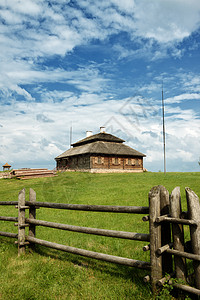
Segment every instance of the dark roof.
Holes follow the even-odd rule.
[[[97,133],[99,134],[92,135],[81,140],[77,142],[72,144],[73,147],[75,147],[85,144],[92,143],[98,141],[112,142],[119,143],[123,143],[124,141],[124,140],[117,137],[113,135],[106,133]]]
[[[56,159],[65,158],[72,156],[80,155],[85,154],[94,154],[113,155],[117,155],[134,156],[145,157],[146,155],[126,145],[122,144],[122,142],[118,142],[118,143],[114,142],[100,141],[95,141],[95,142],[83,144],[84,145],[77,146],[66,151],[60,155],[56,157]],[[123,140],[119,139],[120,140],[122,141]]]

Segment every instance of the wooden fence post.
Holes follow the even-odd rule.
[[[160,215],[168,215],[170,212],[170,208],[169,193],[167,189],[163,186],[160,186]],[[170,223],[166,223],[165,222],[161,223],[161,245],[164,246],[171,243],[171,230]],[[163,275],[172,273],[172,255],[165,252],[162,255],[162,267]]]
[[[156,223],[156,218],[160,216],[160,188],[159,186],[155,186],[150,190],[149,195],[149,220],[150,242],[150,252],[151,274],[151,279],[152,289],[153,293],[155,293],[157,289],[157,283],[162,277],[162,258],[161,256],[157,254],[157,249],[161,247],[161,228],[160,224]]]
[[[200,205],[198,196],[189,188],[185,188],[186,192],[187,203],[188,207],[188,211],[189,219],[196,221],[198,225],[196,226],[190,226],[191,242],[194,255],[195,254],[196,254],[200,255]],[[199,290],[200,288],[200,262],[198,261],[194,261],[193,264],[194,265],[195,279],[196,286]]]
[[[29,213],[29,219],[35,219],[36,217],[36,207],[31,205],[30,204]],[[29,194],[29,201],[35,203],[36,201],[36,192],[31,188],[30,187]],[[31,237],[35,237],[36,229],[36,225],[34,224],[29,224],[29,236]],[[33,251],[35,249],[35,245],[36,244],[32,243],[31,242],[30,247]]]
[[[181,202],[180,187],[175,187],[170,196],[170,205],[171,217],[176,218],[180,218],[182,211],[181,206]],[[173,223],[172,226],[173,244],[173,248],[181,252],[184,252],[184,236],[183,225],[181,224],[177,224]],[[184,257],[176,256],[175,254],[174,258],[176,275],[177,278],[186,281],[186,261]]]
[[[23,189],[19,192],[18,199],[18,255],[25,254],[25,218],[25,189]]]

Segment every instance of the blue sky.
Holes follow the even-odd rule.
[[[126,144],[146,154],[143,165],[150,171],[163,170],[163,153],[161,100],[162,80],[164,88],[165,110],[167,171],[199,171],[200,143],[200,7],[200,0],[103,0],[99,1],[89,0],[70,1],[22,0],[1,0],[0,7],[0,164],[9,163],[15,168],[26,167],[47,167],[51,169],[55,167],[54,158],[69,148],[69,134],[71,125],[73,129],[73,143],[85,137],[85,133],[88,129],[98,134],[100,126],[105,126],[107,132],[118,136],[126,140]]]

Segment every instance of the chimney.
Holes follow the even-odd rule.
[[[105,127],[101,126],[103,127],[100,127],[100,133],[105,133]]]
[[[86,131],[86,137],[89,137],[93,135],[92,131]]]

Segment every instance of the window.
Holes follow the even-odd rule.
[[[119,159],[120,158],[114,157],[112,159],[112,164],[115,165],[119,165]]]
[[[128,158],[128,165],[131,165],[131,158]]]
[[[98,164],[101,164],[102,162],[102,160],[100,156],[98,158]]]

